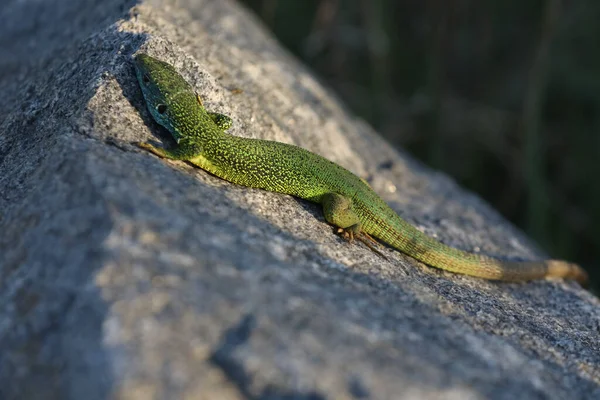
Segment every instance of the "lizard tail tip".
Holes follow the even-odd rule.
[[[587,272],[577,264],[571,263],[565,261],[555,260],[550,260],[547,262],[548,272],[548,276],[574,280],[583,285],[585,285],[588,283],[589,279]]]

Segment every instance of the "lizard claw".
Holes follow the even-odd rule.
[[[196,91],[195,93],[197,101],[201,107],[204,107],[202,100],[198,92]]]
[[[351,230],[346,229],[342,228],[338,228],[336,232],[337,233],[344,239],[350,242],[353,242],[354,240],[354,232]]]

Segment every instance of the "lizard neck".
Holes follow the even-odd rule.
[[[224,137],[229,136],[220,128],[219,128],[205,110],[201,110],[201,112],[196,113],[194,128],[186,132],[186,136],[190,142],[195,142],[202,145],[207,145],[217,140],[223,139]]]

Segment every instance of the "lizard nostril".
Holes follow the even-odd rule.
[[[163,104],[158,104],[156,108],[157,112],[162,115],[163,114],[166,112],[167,108],[167,106]]]
[[[150,79],[148,75],[146,74],[144,74],[142,78],[144,83],[149,83],[150,81]]]

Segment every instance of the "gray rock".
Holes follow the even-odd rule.
[[[600,398],[600,313],[597,299],[574,283],[555,280],[503,285],[435,270],[387,248],[388,262],[360,245],[350,245],[335,235],[317,206],[287,196],[236,186],[182,163],[161,160],[130,145],[132,141],[152,140],[170,144],[169,136],[153,122],[144,107],[129,58],[142,50],[171,63],[197,88],[209,108],[233,116],[235,135],[266,138],[297,144],[327,157],[362,175],[405,218],[450,245],[501,257],[532,259],[543,256],[522,235],[476,197],[461,190],[451,180],[416,163],[405,154],[392,149],[364,123],[352,117],[317,80],[282,49],[253,16],[232,1],[189,0],[136,2],[121,0],[7,0],[0,12],[0,271],[0,398],[7,399],[435,399]]]

